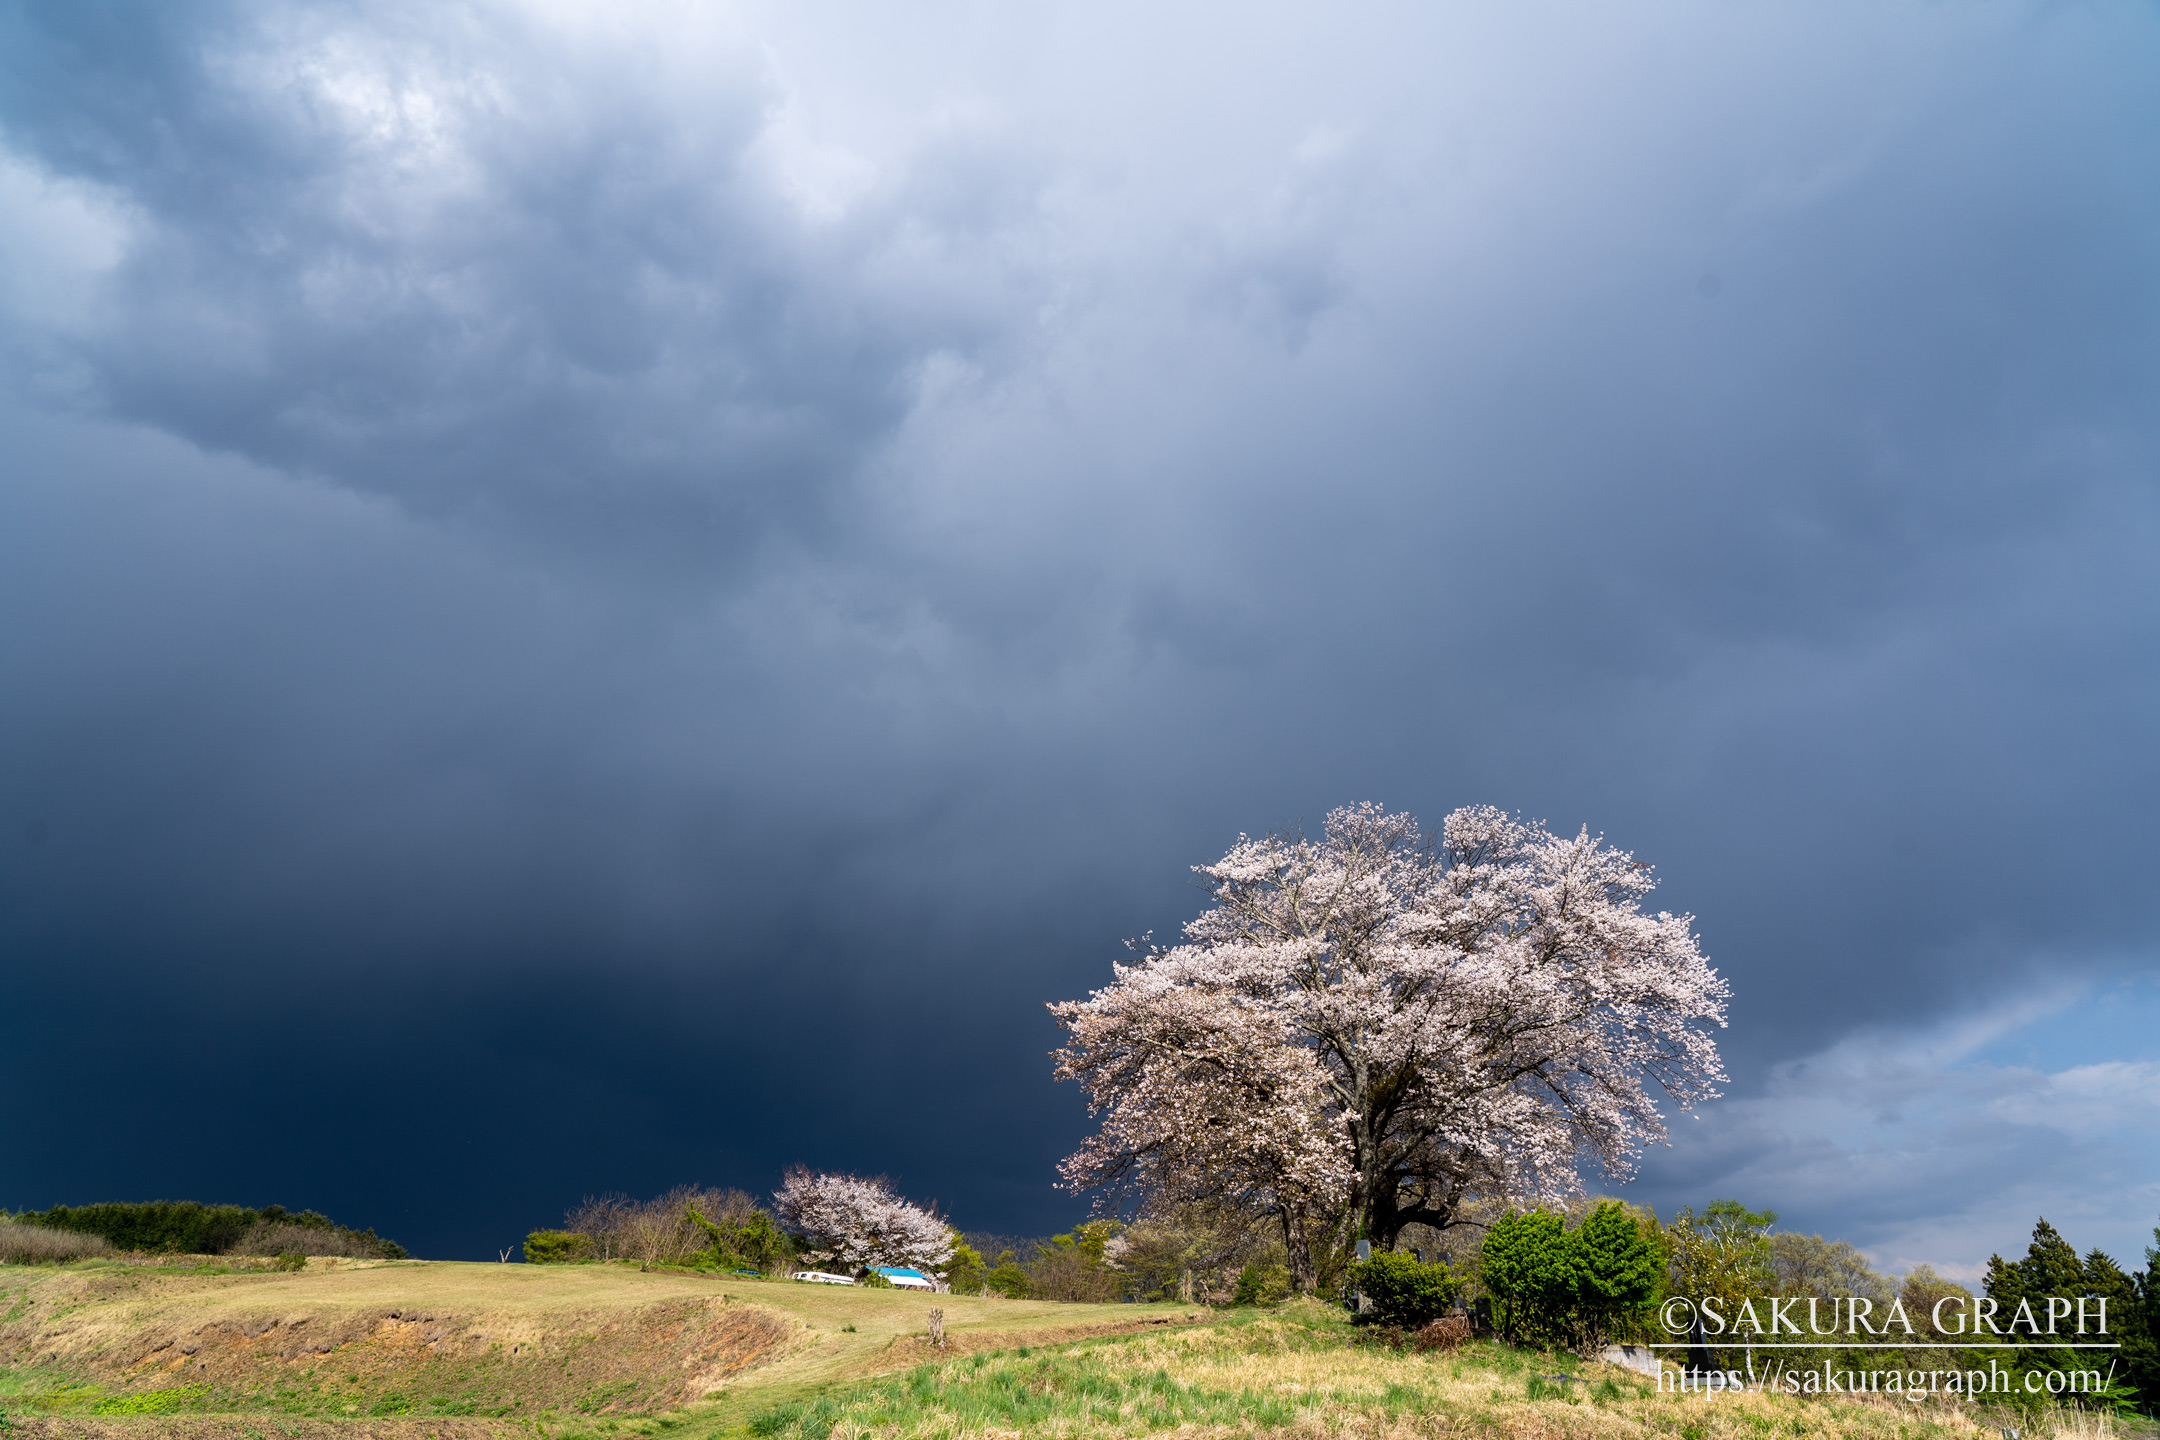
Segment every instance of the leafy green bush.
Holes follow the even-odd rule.
[[[258,1218],[258,1212],[235,1205],[207,1206],[194,1201],[137,1203],[107,1203],[76,1207],[56,1206],[44,1212],[26,1212],[19,1219],[55,1229],[94,1234],[123,1250],[209,1254],[223,1254]]]
[[[1352,1267],[1353,1283],[1372,1304],[1372,1317],[1381,1324],[1414,1329],[1442,1316],[1461,1287],[1462,1281],[1453,1275],[1446,1264],[1425,1265],[1410,1255],[1394,1252],[1381,1252]]]
[[[693,1207],[685,1206],[685,1217],[708,1236],[708,1250],[694,1260],[695,1264],[726,1270],[746,1270],[762,1273],[782,1266],[792,1258],[793,1246],[789,1238],[763,1210],[753,1210],[737,1223],[715,1223]]]
[[[1238,1306],[1273,1306],[1282,1302],[1290,1294],[1291,1284],[1288,1269],[1281,1265],[1249,1263],[1241,1271],[1231,1304]]]
[[[949,1236],[954,1251],[944,1274],[954,1295],[972,1295],[984,1287],[988,1268],[981,1253],[963,1238],[959,1232],[953,1231]]]
[[[1015,1259],[1010,1250],[1002,1253],[997,1264],[983,1273],[982,1285],[992,1293],[1015,1299],[1029,1298],[1033,1290],[1033,1282],[1028,1272]]]
[[[530,1264],[560,1264],[590,1258],[592,1251],[589,1238],[582,1233],[558,1230],[540,1230],[529,1233],[523,1245],[524,1258]]]
[[[1516,1341],[1589,1350],[1601,1346],[1614,1330],[1640,1313],[1659,1295],[1664,1259],[1633,1217],[1615,1201],[1599,1205],[1573,1233],[1566,1230],[1561,1216],[1546,1211],[1512,1212],[1491,1224],[1479,1252],[1484,1283],[1499,1303],[1501,1329]]]
[[[1480,1247],[1481,1277],[1496,1301],[1496,1324],[1512,1339],[1548,1345],[1559,1340],[1572,1302],[1576,1279],[1575,1260],[1561,1216],[1538,1209],[1525,1213],[1511,1212],[1492,1223]]]
[[[278,1271],[289,1272],[297,1272],[305,1269],[308,1256],[299,1252],[287,1252],[276,1256],[273,1268]]]
[[[1595,1350],[1647,1309],[1662,1291],[1664,1255],[1620,1204],[1607,1201],[1585,1218],[1573,1236],[1576,1259],[1574,1299],[1576,1340],[1582,1345]]]

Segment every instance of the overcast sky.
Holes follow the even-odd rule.
[[[970,1228],[1041,1233],[1081,1217],[1052,1168],[1085,1132],[1079,1096],[1050,1082],[1048,1002],[1103,984],[1124,936],[1172,931],[1201,905],[1188,871],[1236,838],[1369,798],[1427,818],[1478,802],[1597,832],[1653,863],[1733,990],[1728,1097],[1685,1119],[1626,1194],[1666,1209],[1729,1195],[1863,1247],[1883,1265],[1971,1273],[2039,1217],[2135,1263],[2160,1211],[2160,670],[2160,86],[2160,13],[2131,3],[713,5],[120,3],[0,4],[0,980],[0,1206],[170,1196],[316,1207],[439,1256],[490,1257],[585,1194],[698,1181],[769,1191],[789,1162],[886,1174]]]

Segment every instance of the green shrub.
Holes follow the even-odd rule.
[[[1443,1264],[1426,1265],[1409,1255],[1396,1252],[1382,1252],[1352,1267],[1353,1282],[1372,1304],[1372,1318],[1381,1324],[1415,1329],[1443,1315],[1463,1283]]]
[[[1480,1248],[1481,1274],[1500,1307],[1497,1318],[1504,1333],[1520,1342],[1585,1349],[1600,1347],[1616,1327],[1642,1311],[1660,1293],[1663,1257],[1617,1201],[1599,1205],[1575,1232],[1566,1231],[1561,1216],[1546,1211],[1512,1212],[1492,1223]]]
[[[1490,1225],[1480,1248],[1481,1277],[1497,1302],[1496,1323],[1513,1340],[1542,1344],[1559,1343],[1572,1300],[1575,1279],[1573,1254],[1561,1215],[1534,1209],[1526,1213],[1511,1212]]]
[[[1231,1304],[1238,1306],[1275,1306],[1286,1298],[1292,1288],[1286,1266],[1253,1263],[1243,1266]]]
[[[1000,1255],[999,1262],[984,1273],[981,1284],[990,1292],[1014,1299],[1027,1299],[1033,1292],[1033,1281],[1027,1270],[1017,1263],[1011,1251],[1005,1251]]]
[[[258,1212],[232,1204],[211,1206],[191,1201],[140,1203],[104,1203],[77,1207],[57,1206],[43,1212],[26,1212],[19,1219],[51,1228],[98,1235],[120,1250],[205,1254],[223,1254],[258,1219]]]
[[[539,1230],[530,1233],[526,1238],[523,1249],[526,1262],[536,1264],[560,1264],[591,1258],[590,1239],[582,1233],[557,1230]]]
[[[694,1264],[726,1270],[760,1273],[783,1266],[793,1257],[793,1247],[787,1236],[763,1210],[754,1210],[738,1224],[716,1223],[691,1206],[685,1206],[686,1219],[704,1232],[708,1240],[708,1250],[692,1259]]]
[[[287,1252],[276,1256],[272,1269],[285,1272],[297,1272],[305,1269],[308,1256],[299,1252]]]
[[[988,1269],[983,1256],[956,1231],[950,1231],[949,1238],[953,1251],[944,1273],[954,1295],[971,1295],[984,1287]]]
[[[1661,1294],[1665,1258],[1631,1215],[1618,1202],[1605,1202],[1585,1218],[1572,1237],[1576,1256],[1574,1294],[1576,1340],[1585,1348],[1596,1349],[1643,1312]]]

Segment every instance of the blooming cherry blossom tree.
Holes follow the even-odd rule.
[[[806,1257],[817,1263],[848,1269],[878,1265],[939,1270],[951,1260],[953,1252],[950,1228],[931,1211],[913,1204],[894,1193],[887,1181],[835,1174],[815,1174],[798,1165],[785,1176],[782,1188],[775,1193],[776,1209],[782,1220],[811,1243]]]
[[[1066,1035],[1056,1073],[1085,1087],[1100,1129],[1062,1168],[1066,1185],[1161,1208],[1199,1202],[1243,1206],[1279,1220],[1301,1289],[1314,1280],[1313,1237],[1342,1249],[1361,1234],[1386,1247],[1412,1222],[1447,1229],[1468,1197],[1543,1198],[1580,1191],[1580,1163],[1592,1157],[1614,1178],[1630,1174],[1644,1146],[1665,1135],[1652,1084],[1683,1109],[1714,1094],[1724,1076],[1709,1027],[1723,1025],[1727,987],[1698,951],[1690,917],[1643,913],[1651,870],[1584,831],[1569,839],[1486,806],[1451,813],[1435,847],[1409,816],[1368,804],[1332,811],[1323,837],[1242,837],[1218,863],[1200,867],[1215,900],[1174,947],[1139,946],[1141,957],[1086,999],[1050,1006]]]

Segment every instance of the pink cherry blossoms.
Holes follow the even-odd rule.
[[[847,1270],[876,1265],[941,1270],[953,1255],[952,1233],[946,1223],[929,1210],[913,1204],[893,1192],[887,1181],[835,1174],[815,1174],[800,1166],[789,1171],[775,1197],[777,1214],[790,1229],[804,1235],[811,1244],[805,1257],[815,1263]]]
[[[1640,909],[1655,883],[1648,867],[1585,832],[1566,838],[1487,806],[1454,811],[1435,848],[1410,817],[1367,804],[1331,812],[1324,837],[1242,837],[1218,863],[1194,868],[1211,881],[1215,906],[1187,925],[1182,945],[1150,947],[1089,998],[1049,1007],[1066,1033],[1056,1073],[1085,1087],[1100,1129],[1062,1168],[1066,1185],[1149,1206],[1230,1205],[1279,1222],[1301,1287],[1312,1283],[1315,1245],[1341,1250],[1360,1234],[1390,1245],[1406,1223],[1448,1227],[1467,1197],[1530,1198],[1578,1191],[1585,1158],[1618,1179],[1664,1131],[1652,1085],[1683,1109],[1714,1094],[1724,1076],[1710,1028],[1723,1026],[1728,988],[1698,951],[1690,917]]]

